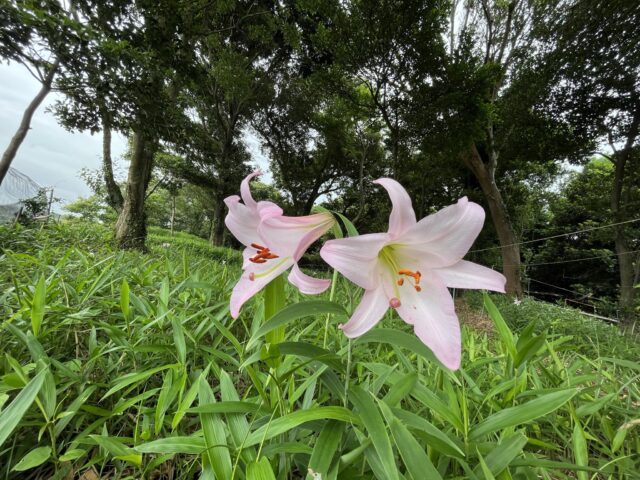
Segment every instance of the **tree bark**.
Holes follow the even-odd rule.
[[[126,196],[116,224],[116,241],[120,249],[129,249],[146,250],[146,222],[145,203],[146,191],[150,180],[155,150],[155,143],[139,132],[134,132],[133,141],[133,153],[129,169],[126,190]]]
[[[463,161],[477,179],[482,189],[489,207],[492,219],[501,247],[501,252],[503,264],[503,273],[507,279],[506,292],[519,298],[523,295],[521,276],[521,266],[519,245],[512,227],[506,206],[494,179],[495,171],[484,163],[475,145],[473,145],[470,151],[463,156]]]
[[[636,267],[634,267],[634,260],[625,231],[625,225],[615,225],[615,245],[619,268],[620,290],[618,305],[620,315],[624,323],[632,322],[634,315],[633,308],[637,289],[633,288],[636,278]],[[625,177],[625,170],[640,128],[640,109],[635,114],[629,130],[624,148],[614,156],[614,176],[611,200],[611,206],[614,222],[618,224],[626,220],[623,193]]]
[[[18,150],[25,138],[29,130],[33,115],[41,103],[51,90],[54,77],[59,67],[59,60],[56,59],[50,68],[42,84],[41,88],[25,110],[20,124],[18,127],[7,148],[4,152],[0,161],[0,185],[1,185],[7,173],[10,166],[16,155]]]
[[[123,206],[124,200],[122,193],[114,177],[111,153],[111,129],[108,116],[104,113],[103,118],[103,173],[107,194],[107,204],[114,209],[117,213],[121,212]]]
[[[224,234],[225,226],[224,222],[225,206],[223,199],[221,195],[216,195],[216,200],[215,208],[211,238],[211,243],[215,246],[223,246],[224,240]]]
[[[175,216],[176,210],[176,194],[172,192],[172,204],[170,222],[170,228],[171,234],[173,237],[174,231]]]

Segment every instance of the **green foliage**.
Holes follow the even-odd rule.
[[[531,290],[547,294],[547,298],[565,296],[572,305],[594,309],[600,314],[617,317],[616,301],[619,291],[619,263],[616,258],[615,231],[610,225],[615,222],[610,206],[610,192],[614,176],[614,165],[603,157],[594,157],[581,171],[570,174],[559,192],[549,197],[547,217],[535,230],[535,237],[546,238],[591,229],[582,233],[554,238],[532,245],[528,249],[528,276],[532,277]],[[640,178],[637,172],[630,172],[625,197],[625,218],[636,219],[640,206]],[[631,251],[630,258],[640,249],[640,222],[631,222],[622,227]]]
[[[228,314],[228,297],[239,272],[239,254],[229,251],[223,264],[223,248],[214,249],[198,238],[154,229],[151,234],[152,255],[113,251],[107,229],[75,222],[36,230],[0,228],[0,308],[5,319],[0,335],[6,357],[0,364],[0,431],[4,441],[0,462],[4,478],[22,478],[23,472],[43,478],[94,469],[104,476],[144,478],[169,470],[181,478],[300,478],[315,471],[324,478],[499,478],[568,478],[597,475],[614,478],[632,478],[638,467],[637,401],[638,343],[610,334],[568,311],[531,301],[511,306],[496,295],[497,309],[488,298],[486,304],[500,334],[493,336],[464,327],[462,370],[453,373],[443,369],[407,338],[415,338],[404,323],[388,315],[382,327],[352,343],[335,327],[344,321],[340,304],[349,308],[357,294],[338,281],[333,303],[321,298],[308,302],[291,288],[286,294],[293,305],[264,325],[265,312],[259,303],[249,303],[235,322]],[[265,332],[273,327],[285,328],[285,341],[271,348],[279,363],[262,354]],[[37,337],[31,331],[34,292],[44,289],[44,311]],[[334,313],[328,326],[327,349],[321,349],[327,312]]]

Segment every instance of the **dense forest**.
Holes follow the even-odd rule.
[[[103,171],[84,173],[96,195],[67,207],[77,215],[114,224],[119,246],[144,250],[147,224],[164,226],[210,238],[215,246],[232,241],[225,234],[223,200],[252,168],[246,137],[257,137],[268,160],[274,185],[264,186],[260,194],[280,200],[289,214],[307,215],[317,202],[352,219],[361,232],[375,231],[386,219],[384,200],[370,181],[383,175],[398,179],[411,193],[418,215],[429,213],[465,195],[483,205],[490,214],[491,227],[478,242],[475,257],[504,271],[510,293],[521,297],[524,290],[552,298],[564,298],[593,311],[629,319],[637,303],[640,268],[639,182],[640,66],[640,7],[632,0],[510,1],[460,0],[360,1],[76,1],[68,2],[3,2],[0,30],[0,57],[25,65],[43,85],[25,112],[23,121],[1,160],[0,182],[27,132],[32,113],[51,90],[64,94],[53,110],[65,128],[103,133]],[[127,178],[117,181],[109,148],[114,130],[130,137]]]

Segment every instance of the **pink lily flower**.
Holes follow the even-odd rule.
[[[459,368],[461,359],[461,339],[459,322],[455,312],[453,300],[447,288],[485,289],[504,292],[506,280],[503,275],[493,270],[462,259],[473,243],[482,228],[485,216],[484,209],[464,197],[454,204],[417,222],[410,197],[402,186],[394,179],[382,178],[375,182],[387,190],[392,203],[388,232],[326,241],[320,252],[323,259],[347,278],[366,290],[361,301],[346,324],[339,326],[348,338],[361,336],[377,324],[389,308],[395,309],[403,320],[414,327],[414,332],[445,366],[454,370]]]
[[[302,292],[308,294],[320,294],[329,287],[330,280],[313,278],[303,273],[298,266],[298,261],[310,245],[332,227],[334,220],[330,214],[323,213],[299,217],[284,216],[281,208],[272,202],[264,201],[256,202],[252,197],[249,185],[250,180],[262,172],[256,171],[245,178],[241,184],[241,196],[234,195],[227,197],[224,201],[230,211],[225,218],[225,224],[234,236],[246,247],[243,252],[243,272],[231,295],[230,308],[232,317],[237,319],[241,306],[281,273],[293,267],[287,279]]]

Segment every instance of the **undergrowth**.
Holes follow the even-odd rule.
[[[487,479],[639,479],[640,370],[634,341],[558,308],[530,300],[516,306],[504,297],[493,296],[502,316],[489,298],[470,297],[475,306],[488,312],[496,328],[493,334],[463,329],[463,366],[457,373],[443,369],[407,326],[389,313],[376,329],[350,343],[338,329],[361,294],[339,279],[333,302],[288,291],[289,307],[265,323],[262,302],[252,301],[235,322],[228,313],[229,294],[239,274],[239,252],[211,247],[203,240],[152,229],[149,254],[114,251],[108,228],[75,222],[32,229],[0,228],[0,340],[4,353],[0,365],[0,477],[4,478],[122,478],[313,479],[427,479],[450,478]],[[272,327],[286,326],[285,342],[266,346],[264,336]]]

